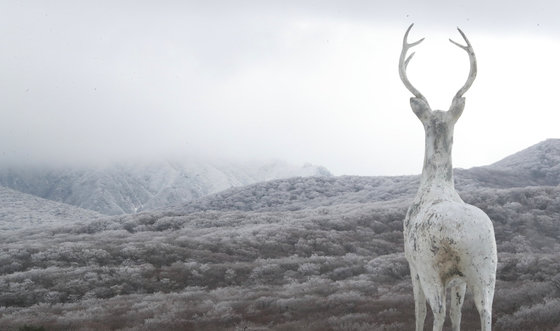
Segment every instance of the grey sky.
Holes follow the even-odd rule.
[[[168,1],[5,1],[0,4],[0,150],[2,161],[49,162],[93,162],[138,157],[198,154],[240,159],[277,158],[296,163],[308,162],[324,165],[336,174],[387,175],[420,173],[423,153],[423,130],[408,105],[409,93],[398,79],[397,65],[403,33],[410,23],[416,22],[410,39],[426,38],[409,67],[410,80],[426,95],[434,108],[446,109],[468,74],[468,59],[464,52],[449,43],[446,38],[462,41],[454,27],[460,26],[471,40],[479,61],[479,76],[466,96],[468,102],[455,134],[454,162],[457,167],[484,165],[547,138],[558,137],[559,114],[555,97],[560,68],[557,57],[560,52],[560,4],[551,0],[526,2],[488,1]]]

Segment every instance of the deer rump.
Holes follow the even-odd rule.
[[[460,202],[450,201],[443,201],[424,208],[411,218],[405,236],[405,254],[409,262],[412,263],[418,275],[421,285],[438,283],[447,286],[453,279],[464,279],[469,287],[475,284],[468,284],[468,279],[477,278],[477,286],[491,281],[496,263],[491,253],[496,251],[493,226],[491,221],[485,213],[477,207]]]

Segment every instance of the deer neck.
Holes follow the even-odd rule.
[[[453,127],[442,130],[429,130],[426,127],[425,151],[423,167],[419,192],[431,192],[433,193],[441,191],[440,194],[447,192],[451,192],[455,193],[454,186],[452,159]]]
[[[446,143],[440,140],[435,139],[430,135],[426,135],[425,153],[423,169],[420,182],[420,185],[415,198],[407,213],[405,220],[405,231],[408,231],[411,220],[422,211],[434,204],[443,201],[451,201],[462,202],[454,187],[453,171],[451,158],[452,138]]]

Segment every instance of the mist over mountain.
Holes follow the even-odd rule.
[[[287,208],[296,209],[335,204],[339,201],[360,203],[411,197],[415,194],[419,181],[419,176],[391,176],[369,177],[351,176],[333,177],[324,167],[309,165],[298,167],[278,161],[263,163],[239,163],[222,161],[191,160],[187,161],[173,161],[126,163],[96,168],[78,167],[0,167],[0,185],[25,193],[95,211],[107,215],[128,214],[186,204],[183,211],[213,209],[222,209],[231,202],[243,210],[274,209],[277,204]],[[548,139],[491,165],[466,169],[455,169],[456,188],[460,191],[484,188],[506,188],[545,185],[558,185],[560,181],[560,139]],[[248,195],[252,195],[253,202],[248,202]],[[310,193],[310,188],[319,190]]]
[[[189,202],[177,207],[180,212],[187,212],[207,210],[275,211],[286,210],[296,210],[341,204],[360,203],[368,203],[374,201],[409,201],[414,197],[419,185],[420,175],[414,176],[388,176],[370,177],[354,176],[287,178],[230,189]],[[523,150],[492,165],[467,169],[454,169],[455,187],[460,193],[483,189],[503,189],[532,186],[555,186],[560,184],[560,139],[549,139]]]
[[[110,215],[133,213],[163,207],[175,203],[189,201],[232,187],[245,185],[274,179],[298,176],[332,176],[325,168],[308,164],[301,167],[293,166],[280,161],[244,163],[192,159],[187,161],[132,162],[100,167],[49,167],[25,166],[0,168],[0,185],[43,198],[64,203]]]
[[[9,331],[28,326],[50,329],[222,330],[414,330],[414,304],[410,276],[403,250],[402,220],[418,186],[418,176],[374,177],[345,176],[341,177],[301,177],[273,180],[232,188],[173,206],[139,213],[94,219],[73,224],[68,222],[40,228],[34,225],[0,232],[0,324]],[[456,185],[462,198],[485,211],[493,221],[498,249],[498,270],[493,312],[494,330],[557,330],[560,324],[560,188],[555,180],[560,173],[556,159],[560,159],[560,140],[547,140],[489,166],[456,171]],[[463,310],[462,329],[473,330],[480,326],[477,312],[471,295],[467,294]],[[432,317],[428,314],[425,325],[430,325]]]

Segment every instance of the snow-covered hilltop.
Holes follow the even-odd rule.
[[[25,228],[40,227],[57,225],[74,224],[84,221],[90,221],[104,217],[99,213],[62,203],[48,200],[0,186],[0,231],[13,230]]]
[[[160,162],[124,163],[101,168],[13,167],[0,168],[0,185],[25,193],[95,211],[108,215],[125,214],[164,207],[176,203],[189,201],[230,188],[274,179],[303,176],[332,176],[325,168],[311,165],[295,166],[279,161],[273,161],[266,163],[242,163],[200,160],[176,161],[165,160]]]
[[[501,169],[522,174],[528,177],[542,185],[556,185],[560,184],[560,139],[548,139],[505,158],[489,166],[494,169]]]
[[[323,167],[310,165],[295,166],[279,161],[264,163],[240,163],[222,161],[194,160],[185,161],[171,161],[127,163],[97,168],[0,167],[0,185],[35,196],[95,211],[107,215],[132,214],[138,212],[183,205],[179,210],[234,209],[243,210],[288,208],[292,210],[339,203],[362,203],[370,201],[384,201],[396,199],[407,199],[414,195],[418,186],[418,176],[368,177],[350,176],[334,177]],[[543,185],[552,186],[560,184],[560,139],[548,139],[488,166],[465,169],[455,169],[456,188],[460,191],[466,191],[487,188],[495,189]]]
[[[281,179],[239,187],[235,187],[185,203],[177,209],[183,213],[188,212],[210,210],[269,211],[291,211],[329,206],[340,204],[356,204],[399,200],[407,204],[415,196],[419,183],[419,176],[379,176],[373,177],[355,176],[307,177]],[[455,169],[456,188],[462,196],[474,190],[522,188],[532,186],[555,186],[560,184],[560,139],[550,139],[532,146],[489,166],[476,167],[469,169]]]

